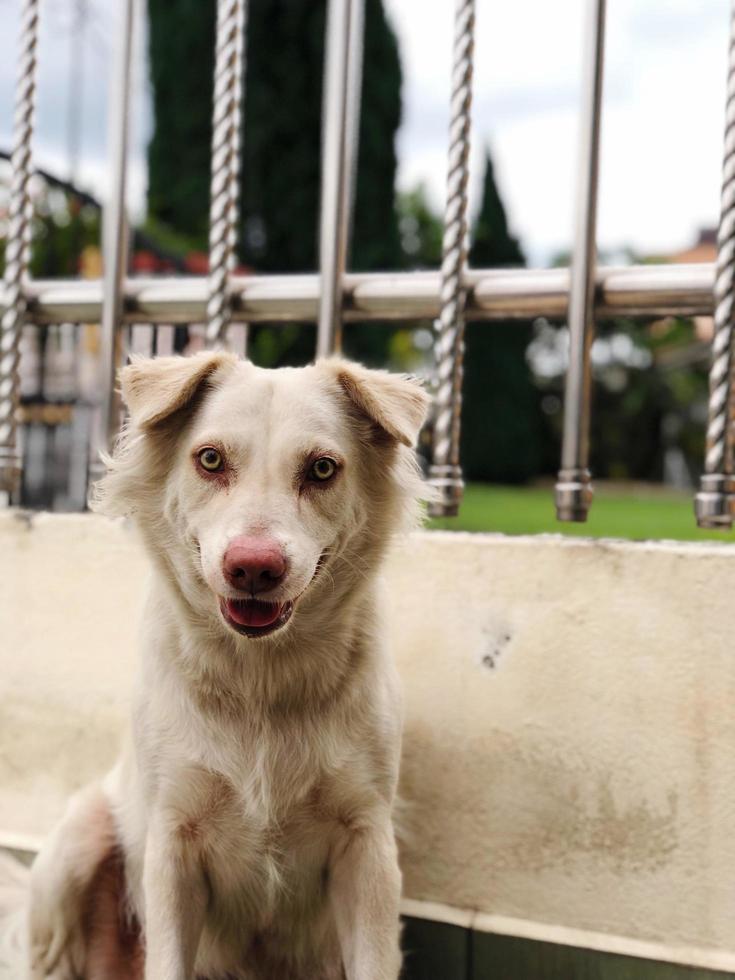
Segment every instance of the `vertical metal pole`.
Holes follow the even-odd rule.
[[[228,280],[235,266],[238,227],[242,106],[244,69],[245,0],[218,0],[214,90],[210,212],[209,247],[209,290],[206,339],[208,348],[223,346],[231,315],[231,302],[228,292]]]
[[[364,0],[329,0],[326,33],[323,111],[320,240],[320,296],[317,341],[317,357],[326,357],[341,350],[343,281],[347,263],[356,178],[362,77],[364,10]]]
[[[129,128],[131,71],[135,0],[124,0],[114,74],[110,97],[110,153],[111,187],[108,201],[103,213],[103,292],[101,358],[101,407],[97,446],[98,452],[109,452],[119,427],[121,410],[116,388],[116,376],[120,361],[120,346],[121,334],[118,328],[123,310],[124,283],[128,264],[129,238],[126,214],[126,184]],[[95,475],[100,472],[101,462],[97,454],[91,466]]]
[[[433,454],[428,479],[438,492],[438,497],[428,505],[431,516],[456,516],[462,498],[463,486],[460,458],[460,437],[464,344],[464,310],[466,295],[463,278],[467,262],[467,219],[475,8],[473,0],[457,0],[455,19],[447,193],[444,227],[441,279],[441,304],[436,347],[437,368],[436,417],[433,436]]]
[[[556,510],[559,521],[585,522],[593,494],[588,466],[591,387],[591,367],[590,352],[594,334],[594,313],[596,254],[596,228],[604,52],[605,0],[588,0],[583,73],[583,94],[579,148],[574,248],[570,276],[569,313],[570,353],[566,384],[561,468],[556,485]]]
[[[39,7],[39,0],[24,0],[21,14],[20,51],[17,85],[16,89],[8,231],[6,244],[4,280],[8,304],[0,326],[0,492],[5,491],[10,501],[17,494],[20,483],[22,458],[18,442],[16,415],[19,393],[20,339],[26,312],[26,300],[23,289],[29,266],[32,219],[32,205],[29,192],[31,175],[31,149],[35,109]]]
[[[709,417],[706,442],[705,471],[695,498],[695,513],[698,525],[703,528],[730,529],[735,511],[735,483],[733,451],[735,401],[733,387],[735,383],[735,323],[735,8],[735,1],[731,8],[730,36],[720,223],[718,235],[718,249],[714,292],[715,306],[714,329],[709,385]]]

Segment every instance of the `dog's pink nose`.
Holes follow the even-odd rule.
[[[243,536],[232,540],[226,550],[223,561],[224,574],[230,585],[239,590],[254,595],[272,590],[282,579],[286,571],[286,560],[281,548],[275,540],[264,537],[251,537]]]

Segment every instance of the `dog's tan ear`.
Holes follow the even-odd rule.
[[[408,376],[377,370],[367,369],[357,364],[341,360],[325,360],[318,365],[331,374],[357,409],[393,439],[407,446],[414,446],[427,413],[430,399],[419,381]]]
[[[177,356],[154,358],[135,357],[127,366],[122,369],[119,376],[123,398],[129,410],[133,423],[143,430],[153,427],[190,402],[203,382],[220,369],[233,366],[237,359],[234,355],[223,352],[207,352],[188,357]]]

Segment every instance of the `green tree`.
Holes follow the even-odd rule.
[[[187,237],[191,247],[206,248],[211,135],[211,106],[213,83],[216,4],[209,0],[148,0],[149,38],[149,64],[154,122],[153,134],[148,147],[148,215],[179,235]]]
[[[520,322],[467,323],[461,452],[465,475],[470,480],[509,482],[523,482],[538,473],[541,460],[542,421],[538,395],[526,357],[526,351],[531,338],[532,325]],[[506,214],[496,185],[490,156],[486,153],[482,201],[473,231],[469,262],[474,268],[523,266],[524,257],[518,241],[509,231]]]
[[[243,149],[242,208],[239,259],[261,272],[305,272],[317,269],[322,89],[326,0],[250,0],[248,14]],[[184,236],[193,247],[206,248],[209,183],[215,7],[213,0],[148,0],[150,21],[150,57],[155,127],[149,150],[149,215],[156,222]],[[396,162],[394,142],[401,115],[401,69],[396,38],[385,16],[382,0],[366,0],[364,70],[354,228],[351,267],[357,270],[398,268],[401,258],[394,193]],[[313,354],[313,331],[287,328],[267,338],[255,330],[253,353],[269,362],[305,361]],[[370,327],[349,329],[350,352],[366,356],[385,344],[384,333]]]

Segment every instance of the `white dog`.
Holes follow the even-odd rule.
[[[394,670],[385,648],[376,575],[393,532],[414,518],[423,487],[411,448],[426,412],[427,397],[413,380],[335,360],[300,369],[262,370],[224,353],[136,361],[122,371],[122,391],[132,419],[96,495],[103,512],[133,516],[153,564],[154,575],[143,623],[143,661],[135,695],[131,738],[117,766],[104,782],[79,794],[35,862],[31,875],[30,934],[31,978],[101,980],[396,980],[400,969],[398,904],[401,884],[391,817],[399,761],[401,710]]]

